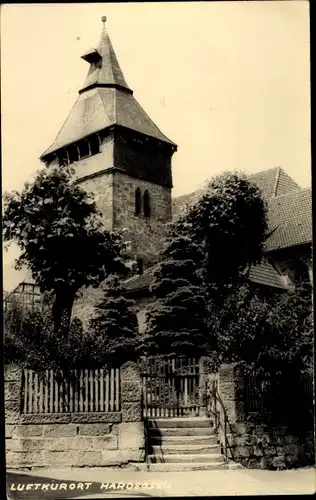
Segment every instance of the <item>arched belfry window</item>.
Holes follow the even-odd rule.
[[[144,211],[144,215],[147,219],[148,218],[151,216],[151,209],[150,196],[148,191],[147,189],[144,193],[143,200]]]
[[[135,192],[135,215],[139,216],[141,213],[142,204],[141,201],[141,192],[140,188],[137,188]]]
[[[144,271],[144,260],[141,258],[137,258],[137,274],[142,275]]]

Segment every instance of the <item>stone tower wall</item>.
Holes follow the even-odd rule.
[[[142,259],[145,267],[158,261],[160,253],[163,247],[167,229],[166,224],[171,221],[172,215],[171,186],[171,161],[172,151],[169,146],[137,133],[119,129],[102,133],[101,152],[72,164],[75,171],[75,177],[85,191],[93,193],[98,209],[102,215],[105,228],[109,230],[117,230],[126,229],[125,238],[132,243],[132,259]],[[146,218],[143,212],[139,215],[135,215],[135,192],[138,187],[143,195],[146,190],[149,192],[151,212],[150,217]]]
[[[145,267],[159,260],[159,253],[162,249],[167,231],[166,223],[170,222],[172,217],[171,196],[171,188],[164,187],[153,183],[128,176],[123,173],[115,172],[113,183],[113,230],[127,228],[126,239],[132,243],[132,250],[134,258],[143,258]],[[140,215],[135,215],[135,192],[138,187],[143,195],[146,189],[148,190],[150,197],[151,214],[149,218],[144,217],[143,210]]]

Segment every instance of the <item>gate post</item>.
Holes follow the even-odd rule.
[[[133,362],[127,362],[121,366],[121,391],[122,413],[122,422],[136,422],[142,420],[142,410],[141,405],[142,391],[142,387],[140,371],[137,363]]]
[[[207,379],[210,372],[209,367],[209,357],[204,356],[199,359],[199,417],[207,417]]]
[[[140,372],[138,364],[130,361],[121,366],[120,373],[121,385],[120,383],[121,395],[122,421],[119,425],[118,438],[118,444],[123,461],[138,461],[143,460],[144,438],[144,423],[142,417],[142,409],[141,405],[142,391],[142,384]]]

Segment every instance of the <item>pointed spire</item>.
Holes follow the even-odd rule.
[[[90,64],[89,70],[83,86],[79,92],[80,93],[91,88],[100,87],[118,88],[132,94],[132,90],[129,88],[119,64],[110,39],[105,24],[107,19],[106,16],[102,16],[103,27],[99,44],[96,48],[92,48],[81,57]]]

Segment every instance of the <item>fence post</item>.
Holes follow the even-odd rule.
[[[15,424],[19,422],[20,415],[21,409],[21,398],[22,376],[22,369],[17,365],[12,364],[4,367],[4,385],[5,407],[5,424]]]

